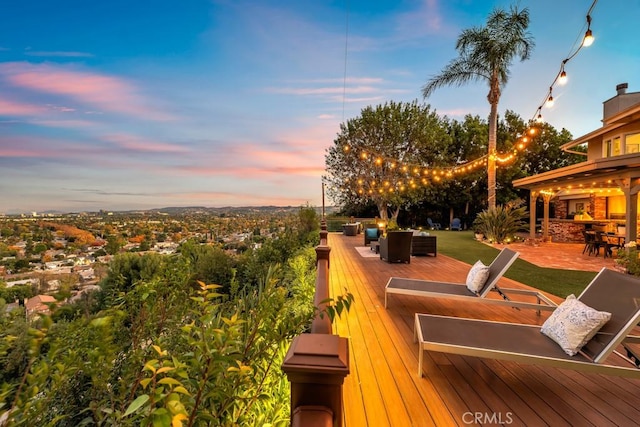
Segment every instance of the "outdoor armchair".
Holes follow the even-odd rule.
[[[431,218],[427,218],[427,222],[430,228],[435,230],[439,230],[441,229],[441,225],[442,224],[433,222]]]
[[[368,226],[364,231],[364,244],[365,246],[369,246],[371,242],[376,241],[378,241],[381,233],[380,229],[376,226],[375,227],[371,226]]]
[[[410,263],[412,236],[413,238],[413,231],[391,231],[387,233],[386,237],[380,237],[379,241],[380,245],[380,258],[390,263],[395,262],[403,262]]]

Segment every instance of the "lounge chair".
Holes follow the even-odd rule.
[[[496,286],[499,280],[518,257],[519,253],[504,247],[489,266],[489,275],[483,287],[476,293],[469,290],[465,284],[448,282],[442,282],[394,277],[390,278],[385,288],[385,309],[388,303],[388,294],[398,294],[442,298],[450,298],[462,300],[481,300],[488,303],[507,305],[519,308],[533,308],[537,310],[551,310],[555,309],[555,303],[544,295],[534,290],[503,288]],[[520,301],[513,301],[507,294],[532,296],[536,298],[537,303]],[[497,291],[503,299],[486,298],[490,291]]]
[[[611,318],[592,339],[587,342],[577,354],[570,356],[555,342],[541,333],[541,326],[426,314],[415,314],[414,341],[419,341],[419,355],[418,374],[421,378],[423,374],[422,368],[424,351],[431,351],[511,361],[635,378],[640,378],[640,371],[634,362],[617,351],[617,347],[626,343],[640,343],[640,337],[629,335],[640,319],[640,278],[603,268],[577,299],[596,310],[612,313]],[[604,363],[613,352],[631,365],[630,367]]]
[[[462,231],[462,227],[461,220],[458,218],[454,218],[451,223],[450,228],[450,230],[454,231],[452,230]]]

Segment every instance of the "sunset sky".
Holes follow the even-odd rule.
[[[325,150],[332,145],[340,123],[358,115],[362,108],[392,100],[428,102],[440,115],[461,120],[467,113],[487,117],[486,83],[439,89],[426,101],[422,99],[421,86],[457,55],[454,42],[462,29],[484,24],[494,6],[509,7],[510,2],[443,0],[328,1],[306,0],[64,1],[32,0],[3,2],[0,35],[0,214],[52,210],[67,212],[156,208],[172,206],[320,205]],[[602,102],[614,96],[617,83],[629,82],[629,92],[640,91],[640,47],[636,30],[640,1],[599,1],[591,13],[595,44],[582,50],[565,66],[570,80],[565,86],[554,86],[555,107],[543,110],[544,118],[559,129],[564,127],[577,137],[601,126]],[[586,14],[593,1],[518,1],[520,7],[529,7],[536,46],[529,61],[512,65],[510,81],[503,91],[499,111],[513,110],[526,120],[533,117],[560,68],[561,62],[575,49],[586,29]]]

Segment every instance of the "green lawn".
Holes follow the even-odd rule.
[[[505,274],[506,277],[558,296],[564,298],[570,294],[578,295],[594,277],[597,273],[593,272],[543,268],[518,258]],[[428,232],[438,237],[438,252],[472,265],[479,259],[485,264],[489,264],[496,256],[499,250],[475,240],[471,231],[436,231],[432,230]]]

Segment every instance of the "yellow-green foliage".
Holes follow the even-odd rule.
[[[493,209],[487,209],[478,214],[473,224],[474,228],[477,233],[482,233],[489,242],[496,243],[503,243],[513,241],[516,232],[520,231],[526,223],[522,220],[527,216],[526,207],[517,207],[519,202],[497,206]]]

